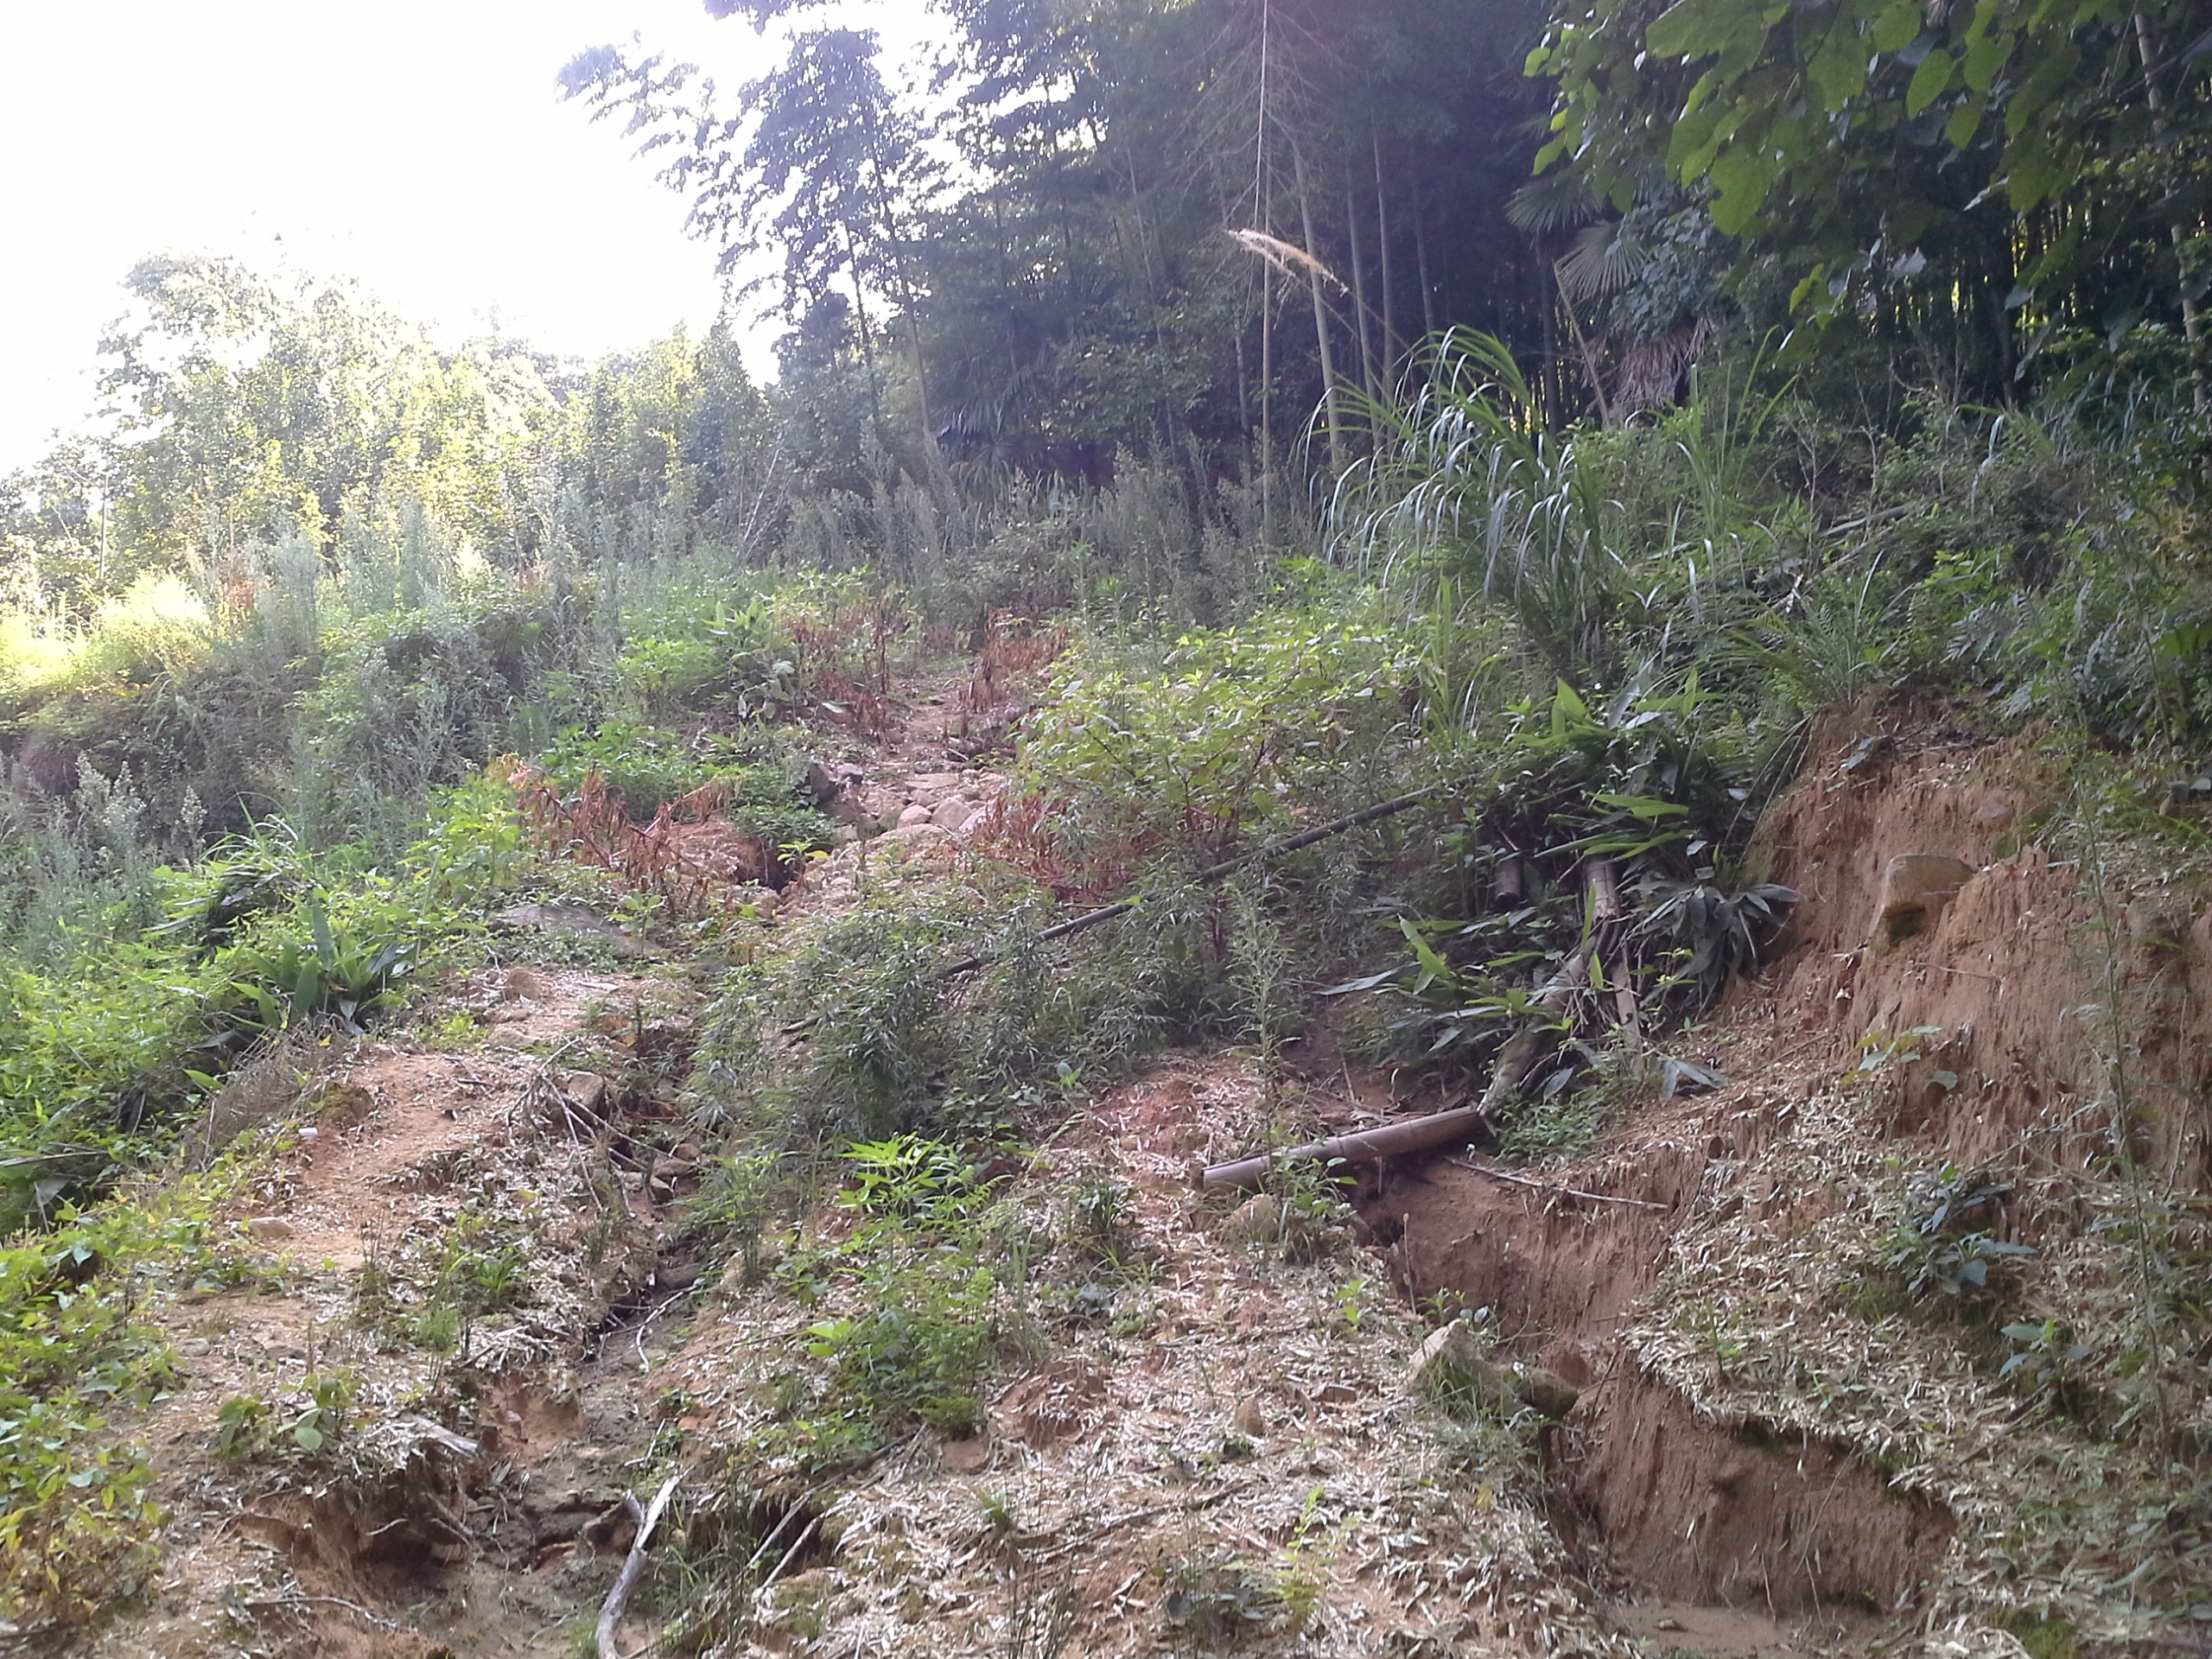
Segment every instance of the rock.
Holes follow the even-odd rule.
[[[899,816],[897,828],[903,830],[931,823],[933,820],[933,809],[925,804],[916,804],[906,807]]]
[[[990,1463],[991,1445],[982,1438],[945,1441],[941,1449],[942,1464],[946,1472],[957,1475],[971,1475],[982,1472]]]
[[[1405,1375],[1404,1386],[1407,1393],[1428,1399],[1470,1398],[1495,1405],[1512,1400],[1515,1393],[1506,1376],[1484,1357],[1473,1330],[1463,1321],[1455,1319],[1431,1333],[1417,1351]]]
[[[940,802],[932,811],[929,821],[946,830],[957,833],[965,829],[982,810],[979,804],[956,796]]]
[[[764,920],[773,919],[782,901],[779,894],[774,890],[765,887],[751,886],[733,890],[730,899],[737,905],[751,908],[758,918]]]
[[[271,1216],[250,1217],[245,1224],[248,1232],[256,1238],[264,1240],[279,1240],[291,1238],[295,1233],[294,1226],[285,1218]]]
[[[1958,858],[1944,855],[1910,854],[1892,858],[1884,870],[1878,906],[1877,927],[1883,938],[1892,943],[1919,933],[1932,925],[1943,908],[1975,872],[1974,867]]]
[[[1093,1321],[1105,1319],[1112,1313],[1116,1294],[1113,1287],[1092,1281],[1081,1287],[1071,1298],[1069,1310],[1071,1318]]]
[[[207,1356],[211,1351],[211,1343],[207,1338],[190,1338],[179,1342],[176,1345],[176,1351],[181,1356],[188,1357],[199,1357]]]
[[[1258,1395],[1249,1395],[1239,1402],[1232,1414],[1232,1426],[1239,1433],[1253,1440],[1264,1439],[1268,1433],[1268,1425]]]
[[[1513,1374],[1516,1395],[1524,1405],[1553,1420],[1564,1418],[1578,1401],[1580,1390],[1560,1374],[1541,1366],[1516,1366]]]
[[[1223,1236],[1233,1243],[1255,1244],[1272,1242],[1280,1236],[1283,1227],[1283,1210],[1280,1201],[1271,1195],[1259,1194],[1246,1201],[1230,1215],[1223,1225]]]
[[[480,1440],[459,1433],[426,1417],[416,1415],[392,1419],[391,1426],[405,1433],[416,1440],[434,1443],[464,1458],[474,1458],[481,1448]]]
[[[562,1081],[563,1090],[575,1105],[586,1112],[600,1115],[606,1105],[610,1086],[606,1077],[597,1073],[578,1071],[566,1072]]]

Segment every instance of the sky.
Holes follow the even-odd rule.
[[[642,36],[646,48],[701,64],[727,87],[762,72],[773,49],[742,22],[709,19],[699,0],[384,0],[352,7],[294,0],[21,0],[0,8],[0,57],[12,70],[0,118],[0,474],[38,458],[55,429],[78,427],[93,407],[94,351],[103,327],[124,311],[121,278],[139,258],[159,251],[235,255],[257,270],[355,276],[390,307],[454,341],[495,325],[560,353],[588,356],[643,344],[681,322],[697,331],[714,321],[722,297],[711,250],[683,236],[682,200],[658,185],[612,122],[595,124],[557,92],[556,72],[580,49]],[[918,11],[918,0],[888,0],[893,11]]]

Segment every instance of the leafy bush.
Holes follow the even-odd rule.
[[[728,575],[707,584],[688,581],[664,591],[630,619],[616,667],[622,690],[647,718],[716,709],[739,716],[776,715],[804,702],[791,639],[779,620],[776,598],[760,592],[736,603],[728,591],[736,576]]]
[[[959,1435],[973,1431],[981,1419],[979,1387],[1004,1335],[996,1306],[1001,1267],[1010,1265],[983,1206],[988,1190],[956,1146],[944,1141],[905,1135],[849,1147],[841,1159],[850,1179],[837,1203],[867,1219],[841,1243],[802,1254],[784,1264],[783,1277],[813,1297],[839,1283],[857,1311],[812,1323],[802,1346],[821,1366],[812,1376],[791,1376],[796,1390],[787,1420],[772,1430],[769,1445],[821,1470],[866,1459],[912,1422]]]
[[[1739,858],[1756,817],[1757,773],[1744,729],[1692,674],[1671,693],[1636,684],[1594,708],[1562,681],[1548,696],[1516,703],[1487,790],[1475,792],[1446,844],[1453,861],[1472,877],[1461,889],[1471,915],[1395,918],[1411,957],[1330,988],[1330,995],[1389,990],[1400,1006],[1387,1036],[1398,1058],[1465,1065],[1490,1060],[1509,1032],[1548,1027],[1571,1046],[1544,1086],[1549,1099],[1591,1069],[1629,1013],[1643,1026],[1700,1010],[1770,942],[1796,894],[1778,886],[1742,880]]]
[[[1048,702],[1025,723],[1015,802],[1003,810],[992,848],[1062,893],[1105,892],[1162,850],[1188,849],[1210,862],[1249,835],[1286,823],[1294,810],[1319,815],[1363,777],[1388,776],[1418,683],[1419,648],[1370,601],[1351,619],[1297,609],[1265,613],[1243,627],[1183,634],[1154,660],[1129,659],[1096,642],[1064,659]]]
[[[1990,1290],[1992,1271],[2007,1261],[2036,1255],[2034,1248],[1995,1238],[1985,1227],[1969,1224],[1974,1218],[1984,1217],[2009,1189],[1999,1183],[1949,1168],[1914,1180],[1910,1190],[1910,1210],[1895,1224],[1877,1250],[1879,1265],[1900,1281],[1914,1300],[1976,1298]]]
[[[289,930],[257,929],[251,938],[227,949],[219,958],[237,998],[232,1019],[243,1031],[270,1034],[327,1015],[345,1030],[359,1033],[363,1021],[393,1000],[398,982],[410,970],[411,940],[365,938],[334,926],[318,896],[302,902],[295,920],[306,925],[305,939]]]
[[[239,1158],[208,1174],[64,1216],[52,1233],[0,1247],[0,1618],[20,1624],[81,1619],[139,1593],[151,1572],[162,1514],[150,1495],[155,1475],[140,1447],[107,1436],[106,1416],[113,1408],[146,1404],[175,1379],[169,1355],[145,1316],[149,1285],[165,1281],[219,1283],[244,1270],[243,1243],[219,1230],[210,1218],[241,1183],[249,1164]]]
[[[575,793],[594,772],[618,795],[633,818],[646,820],[682,798],[710,791],[715,806],[728,808],[734,821],[749,817],[765,826],[789,831],[784,840],[815,839],[826,823],[799,795],[801,768],[789,749],[765,728],[747,727],[728,732],[702,732],[688,739],[672,731],[617,719],[602,721],[595,729],[579,728],[565,732],[541,763],[547,778],[568,792]]]
[[[1211,947],[1211,899],[1166,884],[1147,895],[1141,916],[1112,938],[1049,944],[1036,942],[1054,912],[1035,890],[955,888],[909,893],[809,928],[791,946],[736,973],[714,1007],[693,1081],[697,1109],[715,1123],[736,1122],[797,1150],[880,1139],[905,1130],[937,1134],[1005,1122],[1067,1078],[1104,1079],[1170,1036],[1218,1028],[1233,1016]],[[948,976],[946,969],[970,956],[983,959],[977,971]]]
[[[127,942],[86,950],[60,975],[0,968],[0,1227],[7,1230],[53,1216],[64,1200],[97,1192],[143,1150],[139,1131],[158,1119],[159,1110],[193,1092],[182,1065],[208,1037],[207,1011],[219,1001],[223,977],[211,968],[192,968],[168,952]]]

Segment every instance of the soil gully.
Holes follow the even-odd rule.
[[[1704,1421],[1667,1386],[1643,1374],[1612,1339],[1616,1325],[1651,1288],[1669,1251],[1674,1221],[1697,1192],[1710,1163],[1734,1163],[1733,1114],[1723,1103],[1705,1113],[1676,1112],[1669,1135],[1647,1122],[1637,1157],[1592,1160],[1560,1173],[1559,1184],[1635,1202],[1600,1204],[1506,1186],[1443,1160],[1389,1173],[1363,1209],[1382,1236],[1397,1235],[1389,1254],[1401,1287],[1417,1299],[1445,1294],[1471,1309],[1487,1308],[1508,1353],[1554,1370],[1582,1392],[1546,1448],[1560,1493],[1554,1520],[1566,1541],[1599,1555],[1634,1598],[1764,1614],[1770,1618],[1832,1627],[1895,1608],[1923,1568],[1940,1557],[1951,1522],[1938,1505],[1891,1495],[1884,1472],[1848,1452],[1748,1425],[1732,1427]]]

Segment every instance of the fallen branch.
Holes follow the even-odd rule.
[[[765,1597],[816,1532],[823,1517],[818,1514],[811,1517],[775,1567],[767,1575],[755,1593],[757,1597]]]
[[[1478,1103],[1407,1122],[1207,1168],[1201,1176],[1201,1185],[1257,1185],[1276,1159],[1314,1158],[1363,1162],[1438,1146],[1495,1123],[1518,1091],[1550,1036],[1560,1032],[1575,997],[1588,987],[1599,939],[1594,932],[1533,995],[1523,1015],[1501,1046],[1489,1084]],[[1592,860],[1585,873],[1586,902],[1599,928],[1612,925],[1623,913],[1616,877],[1609,861]],[[1632,1016],[1632,993],[1624,1007]],[[1385,806],[1410,804],[1411,797]]]
[[[1662,1204],[1622,1196],[1603,1194],[1561,1186],[1513,1174],[1462,1159],[1446,1160],[1452,1165],[1502,1182],[1534,1189],[1553,1196],[1563,1196],[1586,1200],[1660,1209],[1668,1208]]]
[[[374,1627],[393,1632],[402,1631],[405,1627],[397,1622],[383,1618],[352,1601],[333,1596],[302,1594],[243,1599],[237,1605],[251,1610],[301,1611],[314,1605],[333,1605],[351,1612]]]
[[[647,1546],[665,1508],[685,1472],[681,1471],[668,1478],[642,1516],[639,1529],[616,1581],[602,1605],[596,1627],[598,1659],[623,1659],[615,1641],[615,1630],[628,1599],[644,1569]],[[633,1514],[638,1511],[635,1497],[625,1494],[625,1504]]]
[[[1404,811],[1452,785],[1440,783],[1369,806],[1201,869],[1192,879],[1195,886],[1214,886],[1249,865],[1282,857],[1372,822]],[[1047,928],[1036,937],[1039,944],[1069,937],[1135,911],[1141,901],[1132,897]],[[957,960],[943,970],[943,977],[950,978],[983,968],[994,958],[980,952]]]
[[[1546,1035],[1559,1031],[1562,1014],[1587,979],[1589,954],[1586,949],[1573,955],[1531,999],[1535,1011],[1522,1019],[1500,1049],[1491,1081],[1478,1107],[1486,1116],[1494,1118],[1512,1099],[1539,1057]]]

